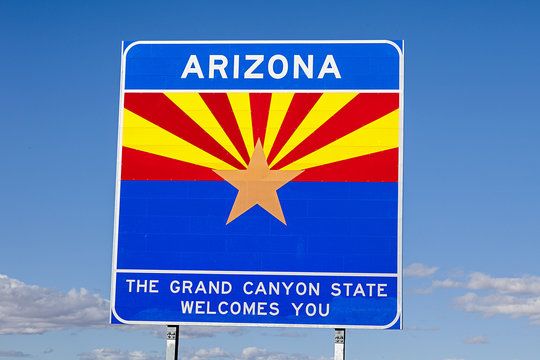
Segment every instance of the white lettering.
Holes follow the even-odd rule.
[[[332,291],[331,292],[331,296],[341,296],[339,295],[357,297],[355,296],[370,297],[387,297],[386,291],[387,283],[377,284],[379,283],[355,283],[357,284],[349,283],[333,283],[331,286]]]
[[[147,292],[147,280],[145,280],[141,282],[141,280],[137,280],[137,286],[136,284],[137,290],[137,294],[142,288],[143,292]]]
[[[243,305],[243,313],[244,315],[248,314],[249,315],[255,315],[255,304],[253,301],[251,304],[245,303]]]
[[[329,315],[329,309],[330,311],[329,305],[327,302],[326,307],[326,312],[323,312],[322,309],[322,304],[319,304],[319,314],[323,317],[325,317]]]
[[[286,58],[282,55],[276,54],[278,55],[274,55],[269,59],[268,66],[268,71],[272,78],[276,79],[280,79],[284,77],[287,74],[288,70],[288,63]],[[274,63],[279,60],[282,64],[282,70],[280,73],[276,73],[274,67]]]
[[[184,280],[182,284],[182,293],[187,293],[188,291],[191,295],[192,292],[191,287],[192,289],[193,283],[191,281],[185,280]]]
[[[268,315],[275,316],[279,314],[279,304],[275,302],[269,304],[266,302],[233,302],[229,304],[228,302],[224,301],[219,302],[217,306],[212,306],[212,301],[181,301],[181,312],[187,314],[205,314],[214,315],[216,314],[225,315],[230,313],[234,315],[249,315],[266,316]]]
[[[196,294],[200,292],[201,292],[205,294],[207,293],[205,288],[204,283],[203,281],[199,281],[199,282],[195,291],[195,295]]]
[[[333,55],[327,55],[319,73],[318,78],[320,79],[324,77],[327,73],[330,74],[334,74],[334,76],[338,79],[342,79],[335,61]]]
[[[183,79],[185,78],[191,73],[197,74],[198,78],[202,79],[204,76],[198,60],[196,55],[190,55],[190,56],[182,74],[181,77]]]
[[[234,55],[233,60],[234,58],[233,67],[233,78],[238,79],[239,77],[239,55]]]
[[[244,74],[244,78],[248,79],[260,79],[264,78],[262,73],[253,73],[257,68],[263,61],[264,59],[264,55],[247,55],[246,54],[245,59],[250,61],[254,60],[255,62],[248,68]]]
[[[255,290],[255,295],[259,294],[260,293],[264,294],[265,296],[267,293],[266,294],[266,290],[262,282],[260,282],[257,287],[256,292]]]
[[[180,282],[177,280],[173,280],[170,284],[170,291],[173,293],[178,293],[180,290]]]
[[[358,284],[353,294],[353,296],[357,296],[357,294],[362,294],[360,295],[365,296],[364,290],[363,289],[362,284],[358,283]]]
[[[216,314],[216,311],[212,311],[210,308],[210,302],[206,302],[206,314]]]
[[[386,290],[384,288],[388,285],[386,284],[378,284],[377,289],[378,290],[377,293],[378,297],[387,297],[387,294],[383,292]]]
[[[226,79],[227,77],[227,73],[226,75],[225,69],[228,63],[228,59],[223,55],[210,55],[209,60],[209,78],[214,78],[214,74],[216,70],[218,70],[221,76],[221,78]],[[221,63],[216,63],[216,60],[220,62]]]
[[[261,315],[263,316],[267,315],[267,311],[266,313],[265,308],[267,304],[266,302],[260,302],[258,303],[257,304],[257,315]]]
[[[298,306],[294,303],[291,303],[294,309],[295,309],[296,315],[297,316],[299,316],[299,310],[302,308],[303,304],[304,303],[300,303]]]
[[[308,64],[306,65],[300,55],[294,55],[294,62],[293,77],[296,79],[300,78],[299,77],[299,70],[301,67],[303,71],[307,78],[312,79],[313,77],[313,55],[308,55]]]
[[[253,294],[253,291],[251,290],[248,291],[247,288],[248,285],[253,286],[253,283],[248,281],[244,283],[243,290],[245,294],[249,295]]]
[[[274,294],[279,295],[279,283],[271,283],[273,282],[269,283],[269,295],[270,295]]]
[[[310,79],[314,79],[314,54],[303,55],[296,54],[287,56],[280,54],[275,54],[269,57],[266,67],[261,65],[265,62],[265,55],[259,54],[249,54],[243,55],[243,59],[239,54],[232,55],[232,60],[224,54],[210,54],[208,60],[208,78],[213,79],[217,77],[224,79],[228,79],[227,69],[232,61],[232,79],[238,79],[242,76],[245,79],[263,79],[265,75],[264,72],[274,79],[284,79],[289,73],[289,65],[292,60],[293,74],[293,79],[305,78]],[[317,78],[320,79],[324,78],[327,74],[332,75],[337,79],[341,79],[341,75],[336,62],[332,54],[327,54],[319,70]],[[182,80],[186,78],[191,74],[195,74],[200,80],[206,78],[196,55],[193,54],[189,56],[181,76]],[[247,68],[242,75],[240,73],[242,67],[242,71]]]
[[[230,310],[233,315],[238,315],[241,311],[241,307],[240,303],[236,302],[233,302],[230,307]]]
[[[131,292],[132,292],[132,284],[136,281],[133,279],[126,279],[126,281],[128,284],[128,291]]]
[[[223,301],[224,302],[220,302],[218,306],[218,310],[220,314],[224,315],[228,313],[228,310],[222,310],[222,306],[225,305],[225,306],[229,304],[228,303]]]
[[[219,294],[219,281],[217,282],[210,281],[209,284],[209,294],[210,294],[214,293]]]
[[[341,292],[340,285],[339,283],[333,283],[331,286],[331,287],[333,291],[331,293],[332,296],[340,296]]]
[[[181,305],[182,313],[186,313],[191,314],[193,309],[193,301],[181,301]]]
[[[288,287],[286,283],[282,282],[281,284],[285,287],[286,291],[286,295],[289,295],[290,288],[292,287],[294,283],[292,282],[288,284]]]
[[[203,310],[203,305],[206,303],[203,301],[196,301],[195,304],[196,304],[196,308],[195,313],[198,314],[205,314],[205,312]]]
[[[232,290],[232,285],[231,283],[227,281],[223,281],[222,284],[221,290],[221,294],[229,294]]]
[[[272,310],[268,313],[272,316],[275,316],[279,314],[279,312],[278,303],[273,302],[273,303],[270,304],[270,308]]]
[[[310,303],[306,305],[306,309],[305,310],[307,315],[311,317],[314,316],[317,310],[317,309],[315,305],[316,304]]]
[[[159,280],[150,280],[150,284],[149,291],[151,293],[157,293],[159,292],[157,288],[156,290],[156,287],[159,282]]]

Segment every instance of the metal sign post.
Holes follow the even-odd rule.
[[[345,329],[340,329],[336,328],[335,330],[334,343],[335,343],[334,350],[334,360],[344,360],[345,358]]]
[[[166,360],[178,360],[179,337],[179,326],[175,325],[167,325],[167,339],[166,356]]]

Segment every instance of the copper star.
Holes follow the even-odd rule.
[[[258,140],[253,153],[246,170],[214,170],[218,175],[239,190],[227,221],[228,224],[235,219],[251,208],[256,205],[260,206],[276,218],[286,225],[285,219],[283,213],[276,191],[284,185],[300,174],[303,170],[298,171],[282,170],[270,170],[260,140]]]

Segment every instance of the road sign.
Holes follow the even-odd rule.
[[[123,44],[111,305],[111,322],[133,324],[204,324],[384,329],[401,327],[401,265],[403,41],[221,41],[215,42],[141,41]]]

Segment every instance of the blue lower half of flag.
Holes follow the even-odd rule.
[[[122,181],[121,186],[117,256],[117,269],[237,271],[319,272],[362,273],[397,273],[398,255],[398,183],[371,182],[290,182],[277,191],[287,226],[257,205],[226,225],[226,223],[237,193],[236,189],[225,181]]]

